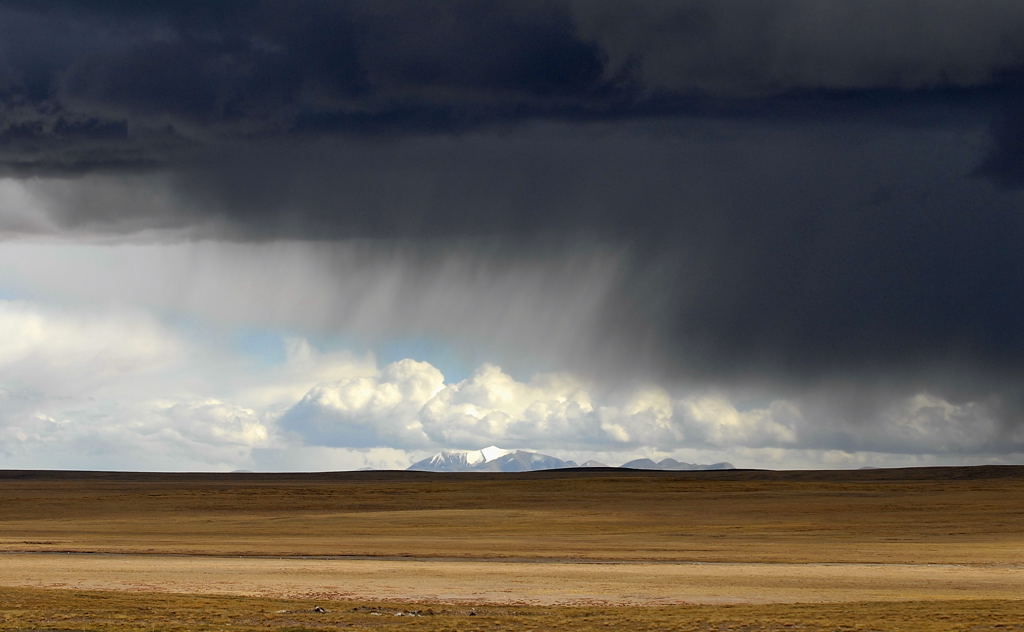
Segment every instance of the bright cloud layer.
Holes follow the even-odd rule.
[[[815,447],[842,451],[852,439],[842,436],[832,437],[834,446],[821,446],[821,432],[814,420],[806,418],[798,401],[777,400],[760,407],[740,409],[723,393],[704,393],[675,397],[661,387],[640,388],[625,396],[606,393],[568,374],[545,374],[520,382],[497,366],[485,364],[464,380],[446,384],[440,371],[429,363],[406,360],[385,366],[377,375],[318,384],[280,418],[280,427],[313,445],[401,448],[419,450],[447,447],[471,448],[489,444],[528,446],[536,449],[602,452],[705,450],[797,450]],[[960,454],[993,450],[1001,431],[987,422],[982,404],[958,406],[922,393],[885,412],[884,419],[864,422],[878,445],[861,447],[874,452]],[[966,436],[962,430],[965,422],[972,422],[975,432]]]
[[[131,311],[88,312],[54,308],[23,300],[0,300],[0,361],[0,467],[229,470],[234,469],[299,470],[404,467],[421,455],[444,448],[473,448],[491,444],[544,451],[580,461],[593,458],[616,464],[637,456],[678,456],[692,461],[731,460],[741,466],[854,466],[860,464],[908,464],[975,455],[975,460],[991,460],[1023,449],[1024,437],[1014,437],[1015,445],[995,444],[1003,434],[982,402],[953,403],[923,392],[885,410],[881,419],[864,421],[857,435],[825,431],[800,400],[777,400],[742,408],[725,392],[676,392],[654,385],[619,391],[568,373],[542,373],[523,381],[493,364],[482,364],[463,380],[449,380],[437,365],[408,358],[381,366],[370,356],[321,351],[302,338],[282,337],[283,360],[269,363],[231,347],[219,347],[152,317]]]

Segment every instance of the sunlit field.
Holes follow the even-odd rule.
[[[311,555],[649,560],[752,562],[1012,563],[1024,561],[1024,466],[818,472],[667,472],[557,471],[520,474],[348,473],[299,475],[56,474],[0,473],[0,549],[10,551],[70,551],[239,555]]]
[[[522,474],[452,474],[373,472],[296,475],[135,474],[6,472],[0,475],[0,630],[238,629],[403,628],[430,630],[518,629],[869,630],[975,630],[1024,628],[1024,467],[980,467],[820,472],[640,472],[605,470],[553,471]]]

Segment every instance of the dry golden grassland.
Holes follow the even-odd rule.
[[[1024,601],[949,601],[813,604],[722,605],[622,607],[598,606],[545,607],[517,605],[460,605],[398,602],[392,603],[348,601],[298,601],[268,598],[84,591],[62,591],[0,588],[0,631],[94,630],[100,632],[217,630],[221,632],[335,630],[383,630],[427,632],[558,631],[571,632],[597,630],[631,631],[770,632],[794,631],[813,632],[895,631],[930,632],[1008,632],[1024,630]],[[317,605],[326,612],[314,612]]]
[[[343,473],[307,475],[190,475],[0,472],[0,630],[311,630],[315,629],[530,630],[1024,630],[1024,466],[832,472],[691,472],[560,471],[522,474]],[[105,554],[61,555],[73,551]]]
[[[369,472],[314,475],[52,475],[0,471],[0,550],[192,553],[226,555],[365,555],[376,556],[544,558],[761,562],[1020,563],[1024,549],[1024,466],[823,472],[703,472],[683,473],[551,472],[516,475],[388,473]]]

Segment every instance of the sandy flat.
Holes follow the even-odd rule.
[[[201,557],[153,555],[116,555],[16,554],[0,554],[0,586],[280,596],[302,598],[553,604],[586,603],[631,604],[710,603],[776,603],[956,599],[1024,599],[1024,565],[895,565],[859,564],[539,563],[535,562],[311,559]]]

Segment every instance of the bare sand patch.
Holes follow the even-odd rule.
[[[692,603],[791,603],[967,599],[1024,599],[1024,567],[1017,565],[923,565],[787,563],[758,564],[742,563],[568,563],[544,562],[234,558],[200,556],[16,554],[0,554],[0,585],[15,587],[218,594],[298,598],[441,602],[518,603],[542,605],[591,603],[637,605]]]

